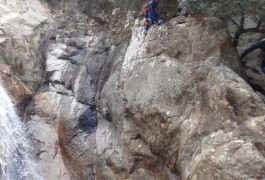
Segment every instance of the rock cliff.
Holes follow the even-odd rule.
[[[265,179],[265,146],[264,135],[265,127],[264,98],[256,92],[243,80],[237,50],[233,47],[224,22],[214,18],[206,18],[199,22],[191,18],[179,17],[170,20],[162,27],[153,26],[145,35],[142,26],[142,20],[136,12],[131,11],[124,13],[121,9],[106,8],[100,16],[91,16],[81,13],[77,3],[67,4],[63,12],[51,6],[53,1],[47,4],[36,1],[14,1],[0,1],[0,6],[6,13],[0,14],[0,31],[1,57],[16,73],[29,88],[28,92],[32,93],[32,99],[26,109],[24,118],[34,147],[34,156],[42,171],[42,176],[46,179],[66,180],[77,179],[188,179]],[[31,22],[29,17],[36,20]],[[16,47],[17,51],[10,51]],[[18,27],[24,30],[19,32]],[[26,10],[22,10],[25,4]]]
[[[166,26],[159,28],[153,28],[145,38],[141,33],[141,27],[133,29],[133,36],[119,71],[113,74],[105,86],[102,95],[102,109],[106,119],[111,113],[114,124],[119,124],[118,129],[121,133],[121,141],[133,156],[139,156],[144,159],[139,168],[148,166],[154,168],[153,172],[158,172],[155,168],[162,169],[167,166],[173,173],[180,175],[181,179],[258,179],[264,177],[264,160],[263,151],[264,109],[264,102],[239,75],[239,67],[236,50],[232,46],[229,38],[226,33],[226,29],[222,22],[216,19],[205,19],[198,24],[186,22],[179,25],[177,18],[171,20]],[[246,154],[251,153],[251,158]]]

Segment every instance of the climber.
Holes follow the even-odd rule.
[[[247,49],[243,52],[239,59],[241,60],[249,53],[259,48],[260,49],[264,51],[265,53],[265,38],[253,44]],[[265,57],[264,57],[262,62],[261,65],[261,69],[264,74],[265,72]]]
[[[160,18],[160,16],[158,12],[158,0],[147,0],[147,2],[144,8],[145,16],[144,29],[146,33],[148,30],[151,26],[151,25],[155,23],[159,25],[159,26],[163,24],[163,22]]]

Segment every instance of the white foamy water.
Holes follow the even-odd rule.
[[[26,133],[24,125],[20,120],[17,114],[13,104],[2,86],[2,82],[0,80],[0,180],[40,180],[44,179],[38,174],[37,168],[37,164],[31,159],[30,154],[30,148],[29,143],[26,137]]]

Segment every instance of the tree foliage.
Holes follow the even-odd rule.
[[[230,19],[234,17],[248,16],[258,21],[259,20],[264,19],[265,15],[265,5],[263,0],[220,0],[217,2],[215,2],[211,4],[211,11],[218,17],[225,19]]]
[[[199,18],[204,16],[205,14],[206,4],[201,0],[181,0],[179,3],[180,8],[186,12],[183,13],[188,12],[192,17],[196,17]]]
[[[114,0],[114,4],[118,7],[119,7],[127,9],[138,9],[142,7],[145,2],[144,0]]]
[[[236,47],[237,46],[240,35],[244,33],[265,33],[265,31],[262,26],[262,25],[265,21],[265,4],[264,0],[219,0],[219,1],[212,4],[211,5],[211,12],[216,16],[226,21],[228,21],[232,22],[235,26],[237,30],[233,38],[233,43]],[[256,23],[256,27],[246,27],[246,18],[248,18],[252,20],[252,21]]]
[[[191,0],[186,2],[186,8],[189,14],[192,16],[198,17],[212,15],[217,17],[227,22],[231,22],[236,28],[236,31],[233,37],[233,42],[234,46],[237,46],[240,36],[244,33],[265,33],[262,25],[264,24],[265,20],[265,0],[215,0],[213,1]],[[257,25],[254,27],[246,27],[246,20],[247,18],[252,20]]]

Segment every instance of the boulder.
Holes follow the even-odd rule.
[[[151,28],[145,37],[142,27],[133,27],[132,32],[132,38],[119,72],[113,73],[104,87],[102,92],[101,105],[102,113],[105,118],[112,120],[117,127],[121,135],[122,148],[136,157],[143,159],[131,174],[139,173],[141,168],[152,172],[153,178],[166,179],[179,176],[183,179],[256,179],[265,178],[265,174],[263,170],[265,166],[264,149],[264,122],[264,102],[240,76],[240,65],[236,50],[233,46],[226,30],[226,26],[220,20],[213,18],[207,18],[196,24],[192,19],[186,19],[185,23],[177,24],[178,19],[173,19],[164,26]]]
[[[6,66],[1,66],[1,75],[14,101],[18,104],[25,99],[25,94],[30,97],[34,94],[25,114],[29,134],[34,146],[33,154],[41,169],[44,179],[68,180],[75,179],[145,179],[149,180],[210,179],[264,179],[265,157],[264,126],[264,100],[262,96],[254,92],[251,87],[242,79],[241,66],[238,59],[237,51],[233,46],[224,23],[217,18],[206,18],[199,22],[191,18],[181,17],[170,19],[176,14],[172,13],[162,15],[171,20],[160,27],[155,25],[145,34],[138,18],[134,26],[130,29],[137,15],[134,11],[122,12],[121,8],[113,10],[110,1],[106,10],[98,14],[99,2],[94,0],[92,6],[77,7],[77,1],[63,2],[48,1],[54,13],[52,17],[50,9],[39,1],[30,0],[22,1],[16,0],[0,1],[0,63],[8,63],[28,86],[29,90]],[[97,14],[90,18],[77,11],[94,8],[91,15]],[[174,3],[162,1],[164,10],[174,9]],[[129,43],[123,40],[132,36]],[[1,144],[0,150],[5,147]]]

